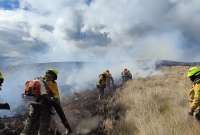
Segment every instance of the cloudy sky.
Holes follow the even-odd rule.
[[[0,65],[8,64],[33,63],[41,62],[62,61],[99,61],[103,60],[110,61],[131,61],[137,59],[163,59],[189,61],[199,61],[200,55],[199,50],[200,36],[200,1],[198,0],[111,0],[58,0],[54,1],[46,0],[0,0]]]

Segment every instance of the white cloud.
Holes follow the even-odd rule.
[[[195,56],[191,56],[190,52],[196,50],[200,41],[198,37],[200,30],[198,26],[200,20],[198,17],[198,12],[200,9],[198,0],[184,1],[186,0],[151,0],[147,1],[143,0],[108,0],[94,0],[89,6],[82,0],[62,0],[54,1],[44,0],[40,1],[30,0],[21,0],[21,9],[8,11],[4,10],[0,10],[0,30],[2,30],[1,35],[5,35],[7,31],[7,38],[0,38],[1,44],[1,48],[5,48],[2,54],[14,52],[9,50],[15,50],[15,54],[19,55],[26,61],[22,50],[28,49],[29,55],[37,54],[41,50],[31,48],[37,47],[38,41],[44,43],[47,48],[46,50],[42,49],[42,54],[38,60],[38,62],[76,60],[97,60],[102,58],[102,53],[104,54],[103,58],[109,61],[114,61],[118,54],[112,52],[114,51],[124,54],[120,58],[120,60],[144,58],[155,59],[159,58],[177,60],[187,59],[189,60],[200,55],[196,52],[192,53]],[[9,40],[13,38],[19,42],[14,47]],[[175,53],[172,55],[168,55],[172,49]],[[23,10],[25,6],[29,10]],[[15,35],[10,33],[18,33]],[[159,49],[161,51],[154,51]],[[164,43],[160,40],[164,40]]]

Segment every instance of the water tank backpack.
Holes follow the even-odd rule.
[[[24,91],[24,95],[31,96],[35,96],[36,97],[41,95],[41,85],[39,80],[28,80],[27,82],[26,80]]]

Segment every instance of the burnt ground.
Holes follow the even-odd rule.
[[[73,135],[105,135],[107,134],[105,128],[105,120],[112,117],[112,118],[117,119],[118,119],[117,114],[118,109],[113,109],[113,105],[112,107],[110,103],[112,98],[113,93],[107,93],[107,95],[103,100],[99,100],[98,97],[98,93],[95,91],[88,91],[90,90],[82,92],[76,93],[75,93],[71,96],[66,97],[62,98],[62,105],[67,118],[73,130]],[[25,115],[21,115],[23,116],[17,116],[6,118],[1,118],[1,122],[5,124],[5,128],[1,127],[1,123],[0,126],[1,130],[0,135],[19,135],[22,130],[24,125]],[[51,131],[53,132],[48,135],[54,135],[56,134],[52,131],[58,131],[57,135],[62,134],[60,135],[64,134],[65,129],[57,115],[54,115],[53,118],[51,125]],[[113,115],[113,111],[109,111],[111,110],[115,110],[115,115]]]

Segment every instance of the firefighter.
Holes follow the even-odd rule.
[[[59,105],[60,103],[59,93],[56,81],[58,73],[57,70],[52,69],[48,69],[44,77],[39,77],[38,79],[40,83],[40,95],[38,96],[34,96],[34,94],[30,94],[30,92],[27,92],[35,98],[35,102],[31,102],[28,107],[28,118],[27,118],[25,126],[21,134],[19,135],[48,135],[51,118],[52,110],[52,103]],[[71,133],[71,128],[70,128],[65,132]],[[39,92],[34,92],[37,93]]]
[[[102,99],[104,97],[105,93],[105,88],[106,88],[110,89],[112,84],[112,87],[114,87],[114,81],[112,76],[109,71],[110,70],[106,70],[106,71],[100,74],[97,82],[97,88],[99,92],[99,99]]]
[[[10,105],[7,103],[0,103],[0,109],[1,109],[4,110],[2,109],[9,110],[10,110]],[[2,89],[2,85],[4,81],[4,78],[2,73],[0,71],[0,91]]]
[[[2,73],[0,71],[0,91],[2,86],[2,85],[4,81],[4,78]]]
[[[114,90],[114,80],[112,76],[112,75],[109,70],[106,70],[105,73],[107,77],[106,84],[106,88],[109,90]]]
[[[194,116],[199,122],[200,118],[200,68],[198,67],[192,67],[188,70],[187,75],[187,77],[190,78],[191,82],[192,80],[193,85],[190,91],[189,96],[190,109],[188,113],[189,115]]]
[[[122,81],[123,83],[129,80],[132,80],[132,75],[130,71],[126,68],[121,72]]]

